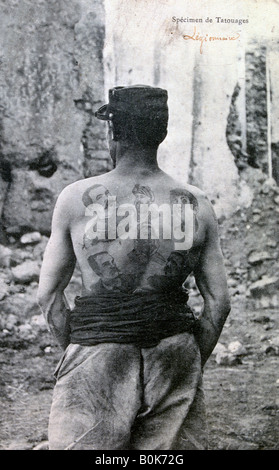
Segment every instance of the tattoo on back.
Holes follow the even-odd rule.
[[[189,252],[193,245],[198,229],[198,202],[194,195],[185,189],[177,188],[172,189],[169,194],[169,201],[157,206],[154,192],[150,186],[135,183],[130,193],[134,198],[131,203],[125,203],[119,204],[116,197],[104,185],[96,184],[89,187],[82,196],[82,201],[85,207],[85,215],[88,219],[83,236],[83,249],[88,251],[87,261],[92,270],[98,277],[98,281],[92,285],[92,291],[98,293],[110,291],[131,292],[142,282],[148,288],[157,290],[172,289],[183,282],[185,274],[189,274]],[[122,254],[126,262],[121,262],[122,268],[118,266],[113,249],[114,240],[120,240],[123,247],[127,241],[132,242],[132,248]],[[129,266],[128,272],[124,266]]]

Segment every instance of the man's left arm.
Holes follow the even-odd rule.
[[[194,272],[196,282],[204,301],[204,305],[202,314],[199,320],[199,328],[196,335],[199,346],[201,351],[202,365],[204,365],[214,348],[222,331],[225,322],[230,310],[230,303],[224,261],[219,241],[217,221],[212,206],[208,203],[206,205],[207,211],[206,220],[207,224],[206,235],[199,261]]]
[[[39,286],[37,296],[37,301],[43,313],[49,329],[64,350],[69,343],[69,308],[64,293],[64,291],[71,279],[75,267],[76,259],[73,248],[69,230],[69,214],[67,200],[64,190],[59,197],[56,204],[53,215],[51,235],[45,251],[40,275]]]

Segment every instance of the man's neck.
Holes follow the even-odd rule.
[[[134,147],[130,148],[120,148],[117,156],[116,163],[116,170],[120,172],[124,172],[143,173],[152,173],[156,172],[160,170],[157,161],[157,148],[151,148],[147,147],[143,148]]]

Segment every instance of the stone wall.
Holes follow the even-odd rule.
[[[249,44],[246,53],[246,100],[247,144],[248,163],[253,167],[260,168],[268,175],[267,158],[267,98],[266,75],[266,49],[265,45],[260,45],[256,40],[253,43]]]
[[[16,0],[9,2],[1,1],[1,24],[0,39],[3,46],[1,59],[0,150],[0,205],[2,226],[8,235],[16,238],[28,231],[37,231],[49,235],[52,212],[57,196],[65,186],[82,177],[102,173],[108,169],[110,164],[106,148],[105,128],[96,120],[92,120],[93,110],[103,102],[104,96],[103,49],[104,41],[104,9],[102,0],[92,1],[39,0],[36,4],[28,0]]]

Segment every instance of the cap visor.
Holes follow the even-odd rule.
[[[106,104],[102,106],[94,113],[97,118],[101,120],[109,120],[108,113],[107,111],[108,105]]]

